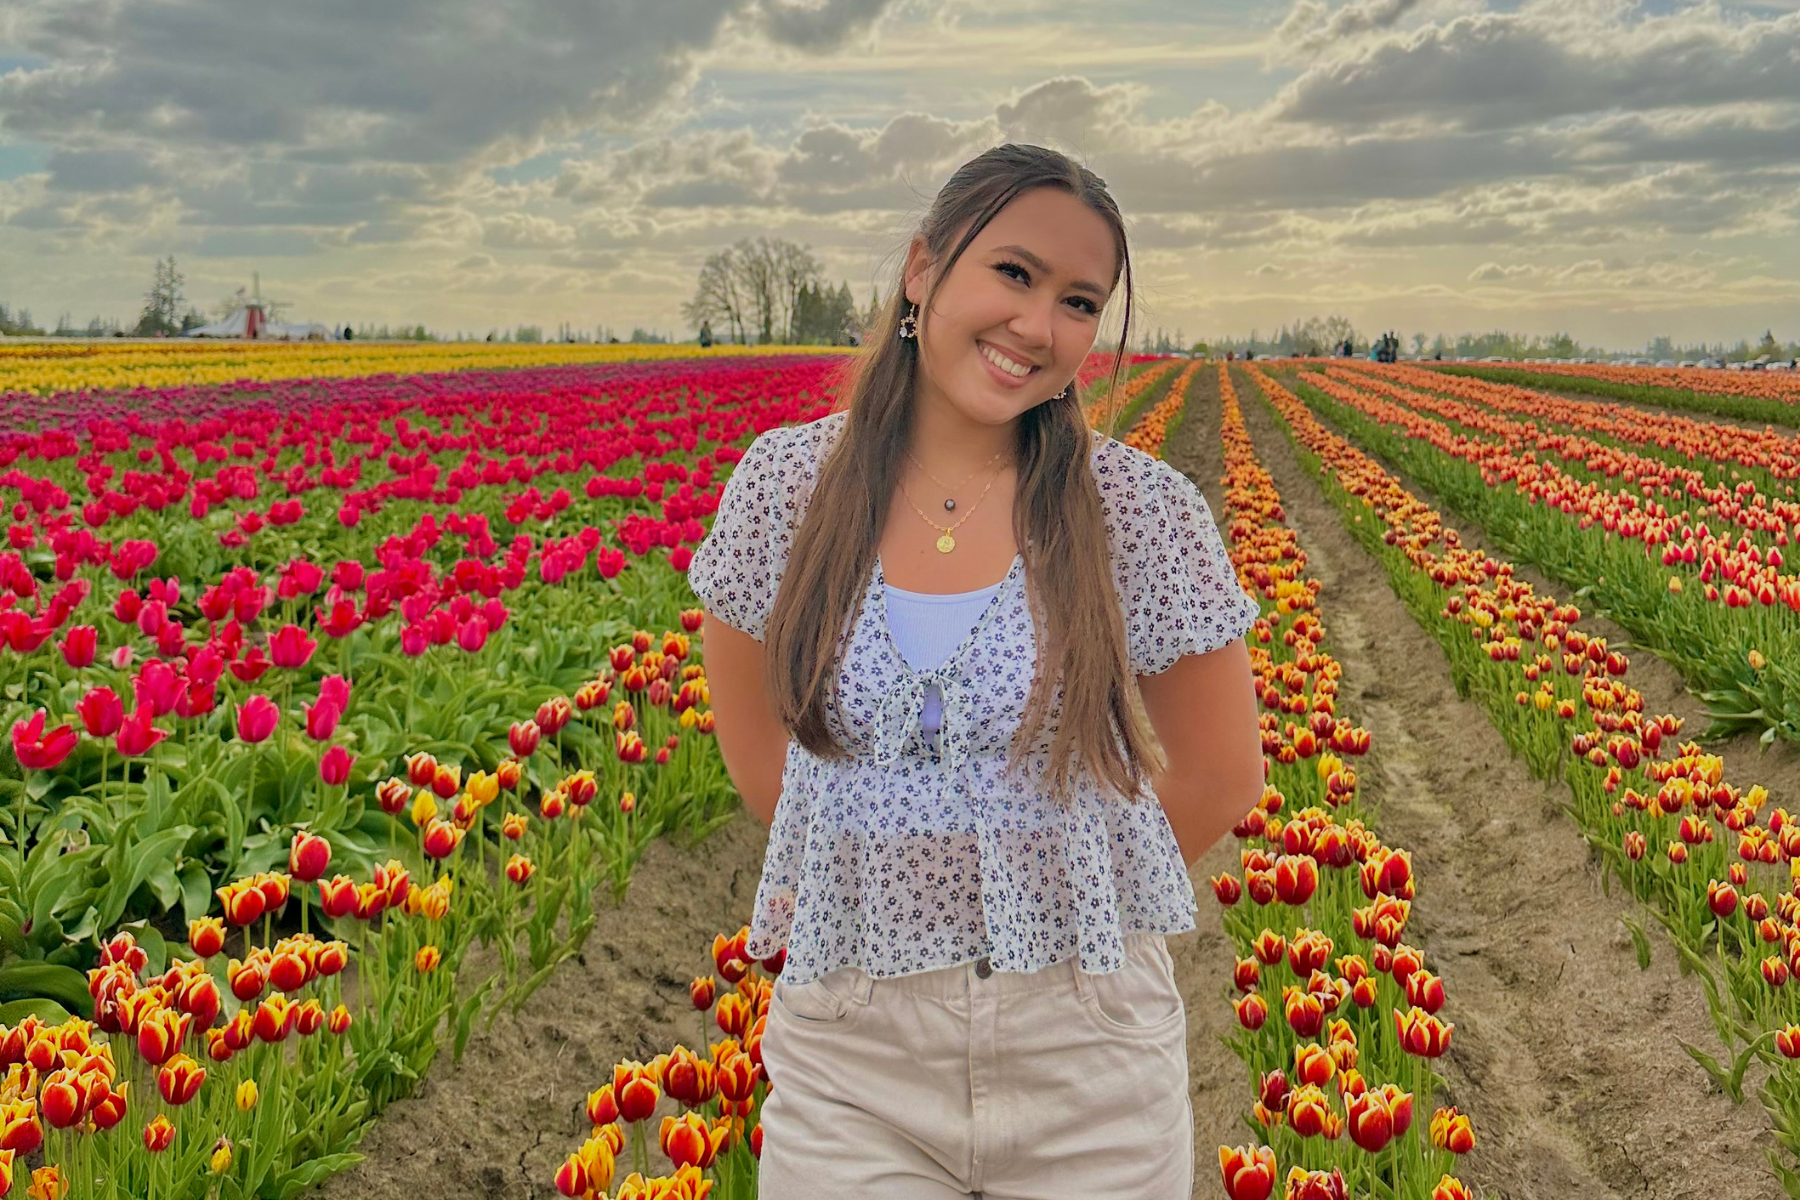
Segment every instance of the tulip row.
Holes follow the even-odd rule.
[[[627,1060],[614,1065],[610,1081],[589,1095],[583,1109],[592,1133],[559,1167],[552,1182],[561,1195],[590,1200],[755,1200],[762,1138],[759,1116],[770,1086],[762,1068],[761,1047],[774,980],[782,969],[786,951],[766,960],[755,960],[746,952],[747,926],[730,937],[715,936],[711,965],[716,972],[693,979],[689,996],[700,1017],[700,1054],[680,1044],[648,1061]],[[657,1128],[657,1152],[651,1151],[649,1130]],[[613,1191],[613,1181],[622,1165],[628,1172]],[[713,1042],[712,1026],[724,1036]]]
[[[1107,390],[1084,406],[1084,414],[1087,424],[1093,428],[1110,428],[1126,419],[1140,399],[1161,385],[1165,385],[1174,377],[1177,364],[1171,359],[1153,361],[1122,381],[1116,390]]]
[[[1606,400],[1556,396],[1537,390],[1394,364],[1350,364],[1328,368],[1327,373],[1347,382],[1382,380],[1432,394],[1447,396],[1520,419],[1539,437],[1537,447],[1558,453],[1578,476],[1614,481],[1627,477],[1642,490],[1643,481],[1633,466],[1603,453],[1590,469],[1586,448],[1561,436],[1572,432],[1592,436],[1601,446],[1625,448],[1676,467],[1700,471],[1705,486],[1730,488],[1733,501],[1748,497],[1750,508],[1767,508],[1770,497],[1790,501],[1800,497],[1800,457],[1790,439],[1768,427],[1758,430],[1728,422],[1705,420]],[[1789,532],[1785,523],[1769,530],[1765,519],[1750,529],[1751,537]]]
[[[1784,1153],[1770,1155],[1785,1180],[1800,1160],[1800,996],[1786,984],[1800,964],[1800,899],[1791,888],[1800,830],[1762,786],[1726,782],[1722,761],[1691,741],[1673,745],[1680,718],[1646,713],[1642,694],[1627,684],[1628,657],[1579,628],[1580,611],[1519,581],[1511,564],[1464,547],[1458,534],[1373,459],[1319,422],[1306,403],[1258,370],[1251,374],[1278,413],[1304,465],[1340,509],[1348,529],[1382,562],[1399,597],[1444,647],[1458,678],[1538,776],[1566,780],[1573,797],[1571,812],[1610,876],[1622,880],[1667,930],[1684,963],[1703,980],[1714,1025],[1728,1054],[1724,1065],[1696,1047],[1688,1050],[1733,1098],[1740,1098],[1745,1069],[1759,1057],[1770,1067],[1762,1092]],[[1630,920],[1641,962],[1648,962],[1650,943]],[[1330,399],[1308,390],[1323,411]]]
[[[292,835],[286,871],[260,872],[217,889],[219,915],[196,918],[188,928],[188,959],[175,958],[153,927],[111,937],[85,983],[92,1019],[28,1013],[0,1037],[0,1197],[7,1194],[15,1167],[34,1157],[33,1193],[78,1199],[120,1196],[287,1195],[350,1163],[365,1125],[391,1100],[409,1091],[447,1036],[458,1051],[480,1009],[516,1008],[560,961],[579,951],[596,918],[589,898],[608,878],[616,891],[647,839],[680,818],[693,775],[716,766],[696,758],[691,737],[711,730],[704,671],[691,657],[686,633],[639,634],[610,651],[608,668],[569,699],[557,697],[509,730],[512,758],[470,775],[421,751],[377,790],[399,857],[375,866],[368,883],[332,874],[333,844],[303,830]],[[577,711],[601,710],[615,686],[627,697],[609,710],[619,747],[653,736],[662,743],[652,760],[675,769],[634,778],[626,766],[571,770],[527,805],[535,769]],[[298,933],[276,937],[274,926],[292,901],[314,890],[323,940],[306,930],[307,906]],[[475,939],[497,947],[500,967],[490,978],[458,982],[458,967]],[[487,809],[506,799],[495,822],[490,870]],[[228,955],[232,930],[242,934],[241,957]],[[154,1081],[159,1101],[136,1099]],[[690,609],[682,624],[697,629],[700,613]],[[646,759],[620,752],[621,765]]]
[[[1404,392],[1407,405],[1333,378],[1304,375],[1302,390],[1347,430],[1431,487],[1455,509],[1504,537],[1506,546],[1570,585],[1585,587],[1616,621],[1670,662],[1712,707],[1716,731],[1761,730],[1766,738],[1800,739],[1800,580],[1787,571],[1779,546],[1789,540],[1786,528],[1775,529],[1772,545],[1759,547],[1743,527],[1771,509],[1737,502],[1727,489],[1713,489],[1706,510],[1672,512],[1640,493],[1685,473],[1690,493],[1699,486],[1699,472],[1686,472],[1636,456],[1645,474],[1639,493],[1582,480],[1514,444],[1466,434],[1417,410],[1452,413],[1461,429],[1475,430],[1505,419],[1475,411],[1472,405],[1382,384],[1388,392]],[[1737,541],[1710,531],[1705,516],[1741,523]],[[1770,508],[1797,508],[1777,500]]]
[[[1156,401],[1143,416],[1135,421],[1121,440],[1126,444],[1158,458],[1162,457],[1162,448],[1173,425],[1178,422],[1188,403],[1188,394],[1192,381],[1202,368],[1203,362],[1196,360],[1181,370],[1164,397]]]
[[[223,343],[196,340],[187,342],[47,342],[0,346],[0,408],[29,396],[128,388],[163,389],[196,384],[238,383],[547,366],[557,364],[601,364],[681,358],[697,353],[693,346],[646,344],[503,343]],[[838,352],[822,347],[720,345],[705,352],[711,358]]]
[[[1800,376],[1763,372],[1728,372],[1719,370],[1616,367],[1594,364],[1533,364],[1516,367],[1487,364],[1479,365],[1432,365],[1444,374],[1481,378],[1531,387],[1578,391],[1655,405],[1780,424],[1795,423],[1794,405],[1800,401]]]
[[[1219,1149],[1223,1183],[1230,1200],[1266,1200],[1278,1182],[1277,1163],[1290,1164],[1285,1196],[1465,1199],[1472,1193],[1446,1169],[1475,1143],[1469,1119],[1454,1108],[1438,1109],[1425,1129],[1414,1129],[1413,1113],[1442,1085],[1430,1064],[1449,1047],[1453,1026],[1439,1018],[1446,992],[1420,951],[1402,941],[1416,887],[1408,852],[1384,844],[1368,826],[1352,761],[1369,751],[1370,734],[1335,713],[1341,665],[1322,648],[1326,633],[1318,611],[1319,581],[1305,576],[1305,561],[1271,478],[1257,460],[1227,368],[1218,365],[1228,545],[1240,583],[1264,609],[1247,638],[1257,679],[1267,789],[1235,831],[1242,841],[1241,870],[1210,881],[1238,955],[1234,973],[1239,1029],[1228,1042],[1250,1068],[1255,1120],[1268,1145]]]

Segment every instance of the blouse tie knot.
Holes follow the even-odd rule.
[[[877,716],[879,726],[875,760],[878,765],[888,766],[899,760],[909,739],[916,733],[923,737],[921,721],[927,686],[936,685],[941,698],[941,715],[938,733],[938,755],[947,768],[954,770],[965,761],[974,700],[969,688],[957,672],[938,669],[919,671],[906,671],[881,698]]]

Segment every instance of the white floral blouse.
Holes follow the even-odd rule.
[[[790,742],[751,924],[750,952],[765,957],[787,947],[784,976],[797,985],[846,964],[885,978],[988,958],[996,970],[1028,972],[1076,955],[1083,971],[1107,973],[1123,967],[1125,932],[1182,932],[1194,928],[1195,894],[1165,814],[1150,789],[1134,804],[1091,773],[1079,773],[1067,805],[1048,797],[1048,730],[1017,772],[1006,773],[1008,747],[1027,705],[1036,645],[1020,556],[957,651],[940,670],[909,669],[887,631],[879,560],[840,652],[837,690],[827,709],[828,727],[851,756],[832,762]],[[1259,608],[1240,588],[1206,501],[1191,481],[1162,461],[1096,433],[1091,460],[1103,502],[1133,672],[1159,674],[1185,655],[1209,652],[1245,634]],[[694,553],[687,578],[714,617],[760,640],[819,464],[846,420],[840,411],[807,424],[768,430],[755,439],[724,486],[713,527]],[[919,727],[925,685],[939,686],[943,727],[936,752]]]

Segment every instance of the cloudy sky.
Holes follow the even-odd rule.
[[[1107,180],[1132,224],[1144,320],[1189,334],[1247,331],[1314,314],[1345,313],[1366,330],[1564,329],[1621,348],[1665,332],[1681,339],[1800,334],[1800,0],[1698,5],[1602,0],[1102,0],[36,0],[0,0],[0,298],[49,323],[61,312],[133,319],[154,257],[173,252],[203,308],[260,272],[265,295],[291,302],[295,319],[424,323],[445,331],[532,323],[673,329],[704,255],[741,237],[767,234],[805,243],[862,298],[891,278],[900,248],[935,189],[961,161],[1002,140],[1040,141],[1074,153]]]

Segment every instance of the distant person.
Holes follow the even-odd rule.
[[[702,325],[699,332],[699,344],[702,349],[707,349],[712,345],[713,339],[711,327],[709,321],[703,321]]]
[[[351,326],[346,325],[343,330],[342,334],[343,340],[349,341],[354,339],[354,333]]]
[[[1057,151],[1016,143],[992,148],[954,170],[922,218],[837,412],[759,434],[734,467],[687,577],[703,605],[707,674],[719,748],[747,811],[771,828],[745,949],[757,959],[782,954],[761,1049],[771,1087],[761,1112],[760,1196],[767,1200],[950,1200],[975,1194],[1055,1200],[1171,1200],[1191,1194],[1194,1152],[1184,998],[1165,939],[1195,928],[1191,866],[1254,805],[1263,787],[1256,689],[1244,637],[1259,609],[1240,588],[1215,520],[1197,486],[1168,464],[1088,429],[1076,380],[1110,309],[1131,313],[1126,222],[1099,177]]]

